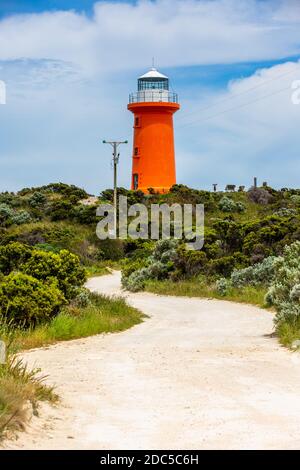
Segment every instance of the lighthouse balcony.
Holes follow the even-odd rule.
[[[158,90],[147,90],[139,91],[135,93],[131,93],[129,96],[129,102],[130,104],[134,103],[151,102],[159,102],[178,103],[178,96],[176,93],[170,92],[167,90],[162,89]]]

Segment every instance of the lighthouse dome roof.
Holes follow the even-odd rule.
[[[138,78],[141,79],[153,79],[151,78],[158,79],[168,79],[168,77],[160,73],[156,68],[152,67],[148,72]]]

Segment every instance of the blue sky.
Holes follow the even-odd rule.
[[[91,15],[95,1],[93,0],[1,0],[0,7],[0,15],[5,16],[14,14],[27,13],[31,13],[47,11],[60,10],[68,10],[72,9],[80,12],[84,11]],[[121,3],[125,0],[117,0]],[[130,3],[134,3],[133,1]]]
[[[127,110],[128,93],[135,90],[137,77],[148,69],[154,56],[158,68],[169,76],[174,89],[179,95],[181,109],[175,116],[177,175],[178,182],[201,188],[211,188],[212,183],[218,182],[221,188],[229,183],[250,185],[254,175],[276,187],[299,186],[300,162],[300,106],[292,103],[292,84],[300,78],[300,2],[293,0],[166,0],[127,2],[99,2],[74,0],[56,1],[2,1],[0,5],[0,79],[7,84],[7,105],[0,105],[0,190],[14,190],[55,181],[65,181],[83,186],[94,194],[111,185],[112,177],[109,147],[101,145],[102,138],[132,139],[132,116]],[[131,149],[130,145],[122,148],[120,164],[120,185],[128,187],[130,181]]]

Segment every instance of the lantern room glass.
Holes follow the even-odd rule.
[[[169,80],[166,78],[141,78],[139,79],[138,80],[138,91],[149,90],[169,90]]]

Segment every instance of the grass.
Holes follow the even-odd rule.
[[[296,340],[298,343],[300,340],[300,319],[299,317],[292,321],[283,321],[279,323],[276,327],[276,334],[279,338],[279,342],[284,346],[293,349],[299,349],[300,344],[295,344]]]
[[[105,275],[110,273],[110,269],[116,270],[120,270],[121,266],[120,262],[116,261],[108,260],[104,260],[106,261],[100,261],[95,264],[86,266],[85,267],[87,274],[88,277],[100,276]]]
[[[0,323],[0,338],[7,344],[10,353],[6,363],[0,366],[0,438],[6,435],[8,430],[19,430],[23,429],[28,418],[27,407],[29,403],[36,414],[39,400],[54,401],[58,399],[52,388],[48,387],[43,383],[44,379],[39,377],[40,370],[29,371],[22,361],[14,354],[22,350],[36,348],[55,343],[62,340],[70,340],[89,336],[101,333],[110,333],[122,331],[141,322],[143,318],[142,313],[127,304],[123,298],[110,298],[97,294],[90,294],[90,304],[84,307],[70,305],[48,323],[39,325],[34,329],[13,328],[5,322]]]
[[[6,342],[10,342],[10,349],[14,352],[40,347],[55,343],[63,340],[65,341],[94,335],[102,333],[110,333],[123,331],[141,322],[143,318],[142,313],[136,309],[128,305],[123,298],[111,298],[94,293],[90,295],[91,300],[91,304],[85,307],[68,306],[47,324],[42,324],[33,329],[14,329],[8,328],[4,323],[0,328],[0,337]]]
[[[87,275],[88,278],[96,276],[102,276],[108,274],[109,274],[109,269],[108,271],[107,266],[100,265],[96,264],[98,265],[94,265],[85,267],[85,268]]]
[[[261,307],[265,307],[264,297],[266,293],[265,289],[261,287],[257,287],[249,286],[241,288],[229,288],[227,295],[222,295],[211,285],[206,284],[197,279],[190,279],[192,280],[187,280],[175,282],[169,280],[163,281],[147,281],[146,286],[146,290],[157,294],[166,295],[194,297],[209,298],[232,301],[251,304]]]
[[[8,431],[23,430],[31,409],[34,415],[38,415],[38,401],[45,400],[52,402],[56,402],[58,397],[52,388],[44,384],[45,377],[39,377],[40,370],[36,369],[31,371],[28,370],[26,365],[18,358],[9,354],[5,364],[0,364],[0,439],[6,436]]]

